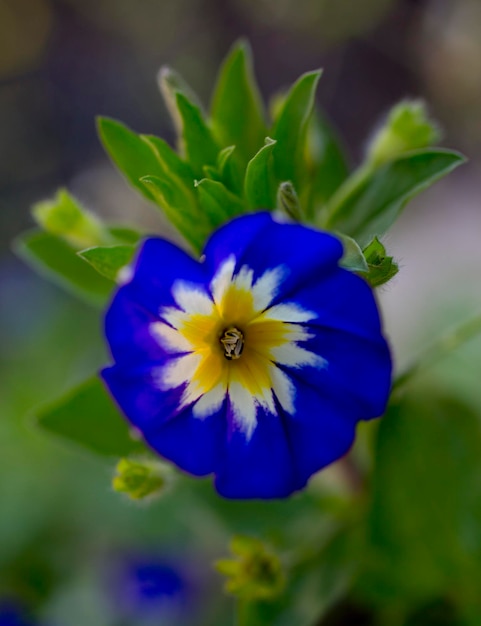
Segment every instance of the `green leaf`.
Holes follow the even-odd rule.
[[[187,190],[182,184],[177,184],[175,179],[169,179],[152,176],[147,176],[142,178],[142,184],[148,187],[157,204],[161,207],[168,219],[172,224],[194,248],[197,252],[201,249],[206,238],[210,232],[208,220],[200,211],[195,198],[195,190],[191,192]]]
[[[111,224],[108,228],[111,235],[115,238],[116,242],[124,244],[129,244],[133,245],[139,242],[141,238],[141,234],[137,231],[129,227],[121,225],[117,225],[113,226]]]
[[[273,151],[276,141],[266,137],[266,143],[248,163],[246,173],[244,185],[244,194],[249,207],[254,210],[262,208],[265,209],[276,209],[277,182],[274,174]]]
[[[202,169],[204,165],[215,165],[219,149],[203,117],[200,109],[195,105],[183,94],[179,92],[176,95],[176,103],[181,121],[182,150],[193,171],[195,177],[200,177],[202,174]]]
[[[219,173],[220,179],[230,191],[240,196],[242,195],[243,186],[245,171],[245,167],[240,167],[238,160],[235,159],[236,147],[234,146],[228,146],[219,152],[217,159],[217,169]]]
[[[231,218],[241,214],[245,211],[244,203],[235,195],[228,191],[226,187],[221,183],[210,179],[204,178],[196,184],[196,188],[198,195],[200,205],[209,222],[211,230],[213,230]]]
[[[39,230],[32,230],[20,236],[15,242],[14,246],[17,253],[29,264],[35,269],[72,293],[92,304],[104,306],[108,299],[114,286],[113,282],[100,275],[91,267],[84,262],[68,244],[58,237]]]
[[[204,114],[203,108],[200,100],[194,91],[180,74],[168,66],[163,66],[158,73],[158,85],[178,135],[180,136],[182,131],[182,122],[177,105],[176,99],[177,93],[182,93],[192,103]]]
[[[141,139],[145,142],[155,154],[157,158],[162,165],[165,172],[170,176],[176,176],[179,180],[183,181],[186,186],[193,187],[194,175],[191,166],[181,158],[176,151],[171,148],[163,139],[152,135],[140,135]]]
[[[253,73],[251,53],[249,46],[246,42],[240,42],[235,45],[224,62],[219,74],[214,92],[211,111],[211,118],[213,131],[220,144],[225,146],[236,145],[236,156],[240,157],[245,165],[252,154],[258,151],[267,133],[262,103]]]
[[[152,147],[138,135],[121,123],[111,119],[99,117],[97,121],[99,136],[104,147],[112,160],[134,188],[141,192],[149,201],[154,199],[149,189],[139,181],[143,177],[149,175],[162,176],[164,172],[156,154]]]
[[[366,278],[373,288],[377,287],[387,282],[398,273],[399,269],[397,263],[395,263],[392,256],[387,256],[384,245],[375,237],[367,247],[363,250],[368,267],[368,273]]]
[[[363,252],[357,242],[353,239],[342,233],[334,233],[342,242],[344,250],[343,256],[339,264],[343,267],[352,271],[361,272],[368,272],[369,270],[368,264]]]
[[[124,456],[146,449],[143,444],[133,439],[127,421],[122,416],[99,378],[95,375],[54,403],[39,410],[35,421],[43,429],[86,448],[95,453],[108,456]]]
[[[368,549],[359,582],[364,595],[383,605],[393,602],[410,602],[448,596],[459,602],[479,602],[479,582],[481,574],[481,503],[479,496],[481,485],[481,433],[479,416],[460,400],[434,388],[426,388],[425,383],[415,387],[398,403],[391,406],[380,423],[374,456],[375,464],[372,490],[372,502],[369,520]]]
[[[339,230],[356,239],[361,246],[367,244],[373,236],[383,234],[393,223],[402,209],[409,200],[463,163],[465,159],[462,155],[454,151],[438,149],[426,149],[407,154],[375,170],[360,170],[345,182],[332,199],[329,208],[327,227],[333,230]]]
[[[336,133],[324,116],[318,111],[314,111],[308,129],[304,154],[305,179],[301,191],[301,203],[308,208],[308,216],[313,217],[316,213],[330,198],[347,178],[349,174],[349,169],[345,155]]]
[[[112,242],[112,237],[99,218],[82,207],[76,199],[64,189],[59,189],[54,198],[36,203],[32,209],[33,216],[42,229],[65,240],[68,244],[77,249],[98,245],[106,245]]]
[[[303,74],[292,87],[287,95],[274,127],[272,135],[277,142],[273,151],[275,172],[278,182],[290,180],[297,188],[302,177],[303,159],[307,127],[313,110],[315,99],[315,92],[322,71],[315,71]]]
[[[100,274],[113,281],[117,281],[119,271],[130,263],[135,251],[135,246],[127,245],[117,245],[115,246],[102,246],[94,247],[81,251],[77,253],[80,257],[86,261]]]

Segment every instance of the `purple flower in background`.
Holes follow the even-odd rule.
[[[131,280],[119,288],[106,315],[105,330],[115,364],[103,370],[103,378],[122,411],[155,451],[197,477],[213,473],[219,494],[231,498],[282,498],[304,487],[312,474],[344,455],[353,443],[357,421],[380,416],[385,410],[391,383],[391,361],[373,293],[364,280],[338,266],[343,250],[338,238],[297,224],[278,223],[266,211],[237,218],[215,232],[207,244],[200,262],[165,240],[156,238],[145,240],[133,268]]]
[[[12,599],[0,599],[0,626],[34,626],[35,622],[30,619],[24,606],[19,602]]]
[[[110,576],[110,595],[114,612],[120,620],[137,625],[174,626],[179,623],[184,623],[193,602],[193,585],[181,565],[165,557],[142,553],[115,559],[115,566]],[[189,621],[194,624],[194,619]]]

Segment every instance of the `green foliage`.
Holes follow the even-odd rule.
[[[96,245],[109,244],[112,240],[112,236],[96,216],[82,208],[74,198],[65,189],[60,189],[52,200],[46,200],[33,205],[32,214],[37,222],[45,231],[62,238],[73,247],[79,249]]]
[[[299,78],[289,91],[285,98],[271,133],[272,138],[276,140],[276,144],[273,150],[274,160],[274,170],[278,181],[291,181],[297,188],[301,181],[303,173],[303,156],[308,124],[314,108],[315,93],[322,71],[307,72]]]
[[[369,267],[367,261],[358,243],[350,237],[341,233],[335,233],[341,239],[344,249],[344,253],[340,263],[341,266],[347,269],[358,272],[369,272]]]
[[[377,605],[395,605],[401,613],[412,605],[419,605],[435,597],[452,597],[463,611],[481,610],[479,595],[481,544],[478,528],[481,523],[481,508],[478,495],[481,484],[481,431],[478,415],[460,400],[434,388],[416,385],[400,400],[392,405],[380,424],[375,446],[372,503],[368,518],[368,544],[358,585],[364,597]]]
[[[343,184],[328,204],[326,227],[338,230],[356,239],[361,246],[367,244],[373,236],[382,235],[394,222],[403,208],[409,200],[463,163],[466,159],[460,154],[453,151],[438,149],[426,149],[406,154],[376,169],[369,168],[360,170]]]
[[[280,183],[277,194],[277,207],[281,210],[293,220],[301,223],[303,216],[298,196],[293,184],[289,181]]]
[[[52,404],[40,409],[35,415],[35,423],[41,428],[89,450],[97,454],[117,457],[127,455],[144,450],[144,446],[132,436],[125,420],[121,415],[98,377],[94,376],[86,381]]]
[[[363,254],[367,263],[367,269],[368,273],[366,277],[373,288],[381,285],[387,282],[397,274],[399,270],[397,263],[393,261],[393,257],[387,255],[384,245],[375,237],[368,246],[364,249]]]
[[[131,261],[135,251],[135,247],[131,245],[117,245],[113,246],[101,246],[89,248],[78,253],[81,258],[85,260],[101,275],[113,281],[117,281],[119,273]]]
[[[367,157],[368,161],[377,166],[390,161],[404,153],[434,145],[440,137],[440,131],[436,124],[428,118],[425,104],[421,101],[402,101],[391,110],[384,126],[378,131],[370,144]]]
[[[415,366],[400,378],[390,409],[378,428],[367,424],[361,450],[337,467],[337,475],[322,484],[315,478],[310,489],[286,502],[226,502],[216,496],[210,484],[179,477],[174,495],[179,509],[161,508],[155,537],[165,521],[177,529],[180,518],[191,534],[206,536],[217,553],[230,533],[255,532],[259,540],[238,536],[232,542],[233,557],[217,561],[217,569],[227,577],[226,590],[238,598],[242,620],[250,626],[259,624],[313,626],[338,599],[358,602],[377,615],[383,626],[411,626],[410,615],[424,615],[429,602],[440,605],[448,598],[456,615],[470,616],[465,626],[473,626],[481,613],[476,584],[481,578],[480,508],[476,496],[480,488],[481,439],[478,416],[460,400],[432,389],[406,390],[420,370]],[[281,210],[296,221],[332,231],[345,246],[341,266],[361,274],[374,288],[387,283],[399,270],[379,239],[394,222],[408,201],[465,161],[457,152],[431,147],[439,136],[422,103],[405,101],[394,107],[383,127],[375,134],[363,163],[351,173],[340,141],[314,101],[320,72],[307,72],[277,99],[268,120],[255,82],[249,45],[241,42],[232,49],[218,74],[210,112],[178,73],[163,67],[158,80],[177,133],[176,149],[159,137],[135,133],[120,122],[105,118],[98,119],[98,133],[108,155],[133,188],[161,210],[197,255],[215,229],[238,214],[262,209]],[[36,205],[32,211],[42,229],[26,233],[16,243],[17,252],[29,263],[72,292],[96,305],[106,305],[121,271],[133,259],[141,235],[126,227],[107,226],[83,208],[63,190],[55,198]],[[163,466],[147,457],[129,456],[147,453],[144,445],[137,440],[96,375],[51,405],[37,411],[36,422],[41,429],[104,457],[120,457],[113,488],[138,500],[163,490],[166,482]],[[443,344],[445,351],[460,344],[452,337]],[[479,331],[479,318],[468,330],[471,335]],[[368,444],[375,442],[372,459]],[[372,484],[372,498],[364,497]],[[264,541],[276,546],[274,553]]]
[[[245,176],[244,191],[247,204],[250,209],[262,208],[265,209],[274,209],[276,206],[276,196],[277,186],[274,172],[273,151],[276,141],[266,137],[265,144],[248,163]]]
[[[211,111],[211,122],[214,134],[218,139],[220,145],[236,145],[236,153],[245,168],[247,161],[260,149],[267,134],[262,103],[253,73],[251,54],[250,48],[246,42],[241,42],[234,46],[224,63],[219,74],[213,97]]]
[[[104,148],[114,163],[126,178],[128,182],[149,200],[153,200],[152,193],[139,181],[143,176],[150,175],[162,176],[163,169],[155,152],[150,145],[120,122],[107,118],[100,117],[97,121],[98,132]]]
[[[17,253],[29,264],[40,273],[44,275],[73,294],[96,306],[104,306],[114,286],[113,282],[100,275],[77,255],[76,251],[61,238],[46,232],[38,230],[33,230],[25,233],[16,240],[14,246]]]

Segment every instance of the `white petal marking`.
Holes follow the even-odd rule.
[[[149,330],[153,338],[166,350],[172,353],[176,353],[191,352],[194,348],[190,342],[176,329],[162,322],[155,322],[150,325]]]
[[[223,296],[229,286],[232,282],[232,278],[236,263],[236,258],[232,255],[227,258],[219,268],[211,282],[211,288],[214,300],[218,306],[222,301]]]
[[[281,364],[297,368],[297,367],[310,366],[318,368],[323,368],[327,365],[327,361],[322,357],[315,354],[291,342],[283,345],[271,348],[270,351],[272,356],[275,361]]]
[[[294,303],[286,303],[282,304],[276,305],[266,310],[265,315],[270,319],[295,323],[301,323],[309,321],[317,317],[316,313],[306,310]]]
[[[173,286],[172,291],[175,301],[186,313],[193,314],[211,315],[214,309],[214,303],[207,293],[201,290],[198,285],[188,283],[181,281],[176,281]]]
[[[157,381],[161,389],[166,390],[175,388],[191,381],[197,368],[202,360],[202,355],[193,352],[186,355],[170,360],[168,364],[161,368],[157,377]],[[190,383],[187,387],[193,387]]]
[[[257,424],[257,403],[255,398],[241,383],[234,382],[229,385],[229,398],[231,402],[233,415],[236,426],[245,434],[247,440],[250,440]]]
[[[259,277],[253,286],[252,290],[254,301],[254,307],[256,311],[262,311],[267,308],[277,294],[280,285],[287,275],[287,269],[281,266],[267,271]]]
[[[227,391],[225,384],[220,383],[213,388],[208,392],[202,395],[193,407],[193,416],[202,419],[212,415],[220,409],[225,399]]]

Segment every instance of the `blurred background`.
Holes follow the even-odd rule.
[[[214,517],[207,501],[184,489],[148,509],[129,504],[110,490],[112,467],[37,432],[28,419],[37,406],[56,397],[106,362],[98,314],[28,270],[11,252],[12,239],[32,225],[30,206],[64,185],[89,208],[114,221],[140,224],[159,233],[165,225],[127,186],[105,156],[95,133],[95,115],[118,118],[137,131],[173,139],[173,129],[157,89],[156,75],[161,64],[172,65],[207,103],[219,64],[234,41],[242,35],[251,41],[259,86],[267,100],[307,70],[324,67],[318,99],[342,137],[353,166],[359,162],[369,138],[392,104],[405,97],[423,97],[444,131],[443,145],[466,152],[471,162],[414,201],[383,242],[400,263],[401,272],[379,295],[399,372],[443,330],[481,311],[481,184],[481,1],[471,0],[0,0],[0,625],[87,626],[127,626],[131,624],[232,624],[231,606],[210,563],[225,551],[230,531]],[[481,416],[478,375],[481,368],[481,342],[477,339],[429,372]],[[233,509],[227,515],[244,517],[240,529],[268,525],[259,508]],[[459,624],[438,597],[433,618],[413,618],[412,624]],[[332,613],[322,623],[372,624],[361,609],[346,621]]]

